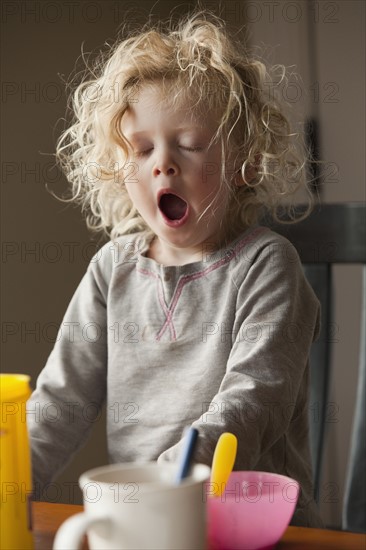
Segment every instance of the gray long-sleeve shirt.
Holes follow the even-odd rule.
[[[238,451],[235,469],[272,471],[292,477],[301,483],[302,493],[292,522],[299,525],[320,525],[312,498],[311,470],[308,437],[308,357],[311,343],[319,334],[319,303],[304,276],[297,252],[287,240],[264,227],[255,227],[248,230],[224,249],[214,252],[207,247],[200,261],[180,266],[164,266],[145,256],[138,235],[124,236],[108,243],[94,256],[67,309],[53,350],[37,381],[37,386],[28,404],[34,481],[42,485],[56,477],[75,451],[85,442],[98,411],[106,398],[108,451],[110,462],[158,460],[175,460],[179,452],[183,428],[188,425],[196,426],[200,432],[195,460],[210,465],[217,440],[224,431],[232,432],[238,437]]]

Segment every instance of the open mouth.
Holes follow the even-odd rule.
[[[159,204],[159,208],[162,213],[166,219],[173,222],[183,220],[187,213],[188,209],[188,205],[186,201],[176,195],[172,193],[165,193],[160,197]]]

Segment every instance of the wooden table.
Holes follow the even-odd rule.
[[[296,527],[289,527],[278,545],[277,550],[366,550],[366,535],[346,532],[315,529]],[[82,506],[58,504],[53,504],[41,502],[35,502],[33,505],[33,524],[35,546],[35,550],[51,550],[54,537],[59,526],[70,516],[83,510]]]

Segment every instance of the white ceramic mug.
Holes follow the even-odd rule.
[[[72,516],[62,524],[56,535],[53,548],[57,550],[75,550],[81,548],[83,537],[87,532],[90,550],[204,550],[206,546],[206,512],[205,483],[210,478],[210,468],[202,464],[193,465],[190,475],[179,485],[174,485],[174,479],[177,469],[177,464],[152,462],[143,464],[120,464],[101,467],[86,472],[79,478],[79,484],[83,492],[84,512]]]

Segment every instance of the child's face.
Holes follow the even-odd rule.
[[[227,204],[228,192],[225,186],[220,185],[220,169],[221,147],[218,142],[208,149],[208,145],[218,126],[218,121],[208,112],[205,119],[194,114],[192,109],[170,109],[166,101],[161,99],[159,86],[141,88],[136,100],[124,115],[121,125],[122,132],[133,145],[132,159],[136,169],[127,171],[131,174],[125,178],[125,184],[132,202],[143,218],[156,235],[154,250],[159,250],[159,259],[166,258],[168,262],[178,258],[184,263],[198,259],[202,254],[205,243],[217,243],[220,238],[220,223],[223,218]]]

